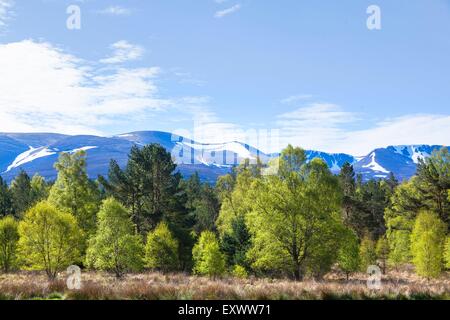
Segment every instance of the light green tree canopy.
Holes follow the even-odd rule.
[[[117,277],[121,277],[128,271],[140,271],[143,267],[143,244],[140,235],[136,235],[135,228],[130,217],[128,210],[115,199],[110,198],[103,201],[103,203],[98,214],[98,222],[97,231],[89,241],[89,246],[87,250],[86,262],[89,267],[114,272]]]
[[[28,211],[26,213],[23,220],[19,224],[19,231],[20,239],[18,245],[21,257],[24,262],[27,269],[36,270],[45,270],[49,279],[54,279],[61,270],[74,263],[79,259],[79,249],[81,237],[81,231],[78,226],[76,220],[71,214],[61,211],[48,202],[40,202]]]
[[[17,245],[19,238],[18,227],[18,223],[12,216],[8,216],[0,220],[0,267],[5,273],[9,272],[12,268],[16,267],[17,258],[16,253]]]
[[[86,151],[79,151],[73,154],[65,153],[61,153],[58,162],[54,165],[58,172],[58,176],[56,181],[50,190],[49,201],[60,209],[72,213],[77,220],[80,227],[85,232],[86,236],[92,234],[95,229],[96,214],[98,210],[99,196],[98,191],[94,183],[89,180],[86,170]]]
[[[148,232],[147,241],[145,248],[145,259],[146,267],[159,270],[166,272],[175,271],[179,266],[179,259],[178,255],[179,245],[177,240],[173,236],[168,226],[165,222],[161,222],[154,231]]]
[[[256,269],[286,271],[297,279],[301,279],[307,271],[322,273],[336,258],[339,241],[336,241],[342,228],[342,224],[340,216],[341,202],[341,194],[337,178],[333,176],[324,162],[318,159],[313,159],[310,163],[306,163],[304,151],[298,148],[289,147],[281,153],[279,175],[266,177],[258,180],[251,186],[252,194],[248,199],[249,203],[252,207],[252,212],[247,215],[247,222],[252,238],[252,247],[247,255]]]
[[[440,220],[438,215],[429,211],[423,211],[417,217],[411,237],[411,251],[413,255],[413,262],[416,268],[416,272],[420,275],[427,278],[435,278],[439,276],[443,267],[443,251],[447,226]]]
[[[194,273],[201,275],[207,275],[211,277],[215,278],[222,275],[225,271],[225,258],[224,254],[220,251],[220,247],[217,239],[214,233],[206,231],[201,234],[197,243],[193,249],[194,269]]]

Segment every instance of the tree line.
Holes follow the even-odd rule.
[[[108,175],[91,181],[86,173],[86,152],[62,153],[55,165],[58,174],[55,182],[47,182],[37,174],[31,178],[23,170],[9,185],[0,178],[0,266],[4,272],[19,270],[44,270],[51,280],[70,265],[76,264],[88,269],[109,271],[120,277],[129,272],[152,270],[163,272],[184,272],[217,277],[228,274],[243,278],[252,275],[263,277],[287,277],[298,280],[308,277],[321,278],[333,268],[338,268],[348,276],[354,272],[367,270],[369,265],[379,265],[384,272],[412,262],[418,275],[428,278],[437,277],[450,265],[449,215],[450,209],[450,156],[447,149],[441,149],[425,160],[420,159],[416,176],[400,184],[392,173],[387,179],[364,181],[360,175],[356,175],[351,164],[344,164],[339,175],[333,175],[324,161],[317,159],[308,162],[304,150],[288,146],[278,158],[266,165],[245,161],[229,174],[219,178],[215,186],[202,182],[197,174],[183,180],[169,153],[160,145],[152,144],[140,148],[136,146],[131,149],[127,165],[122,169],[115,160],[111,161]],[[265,167],[277,168],[275,174],[265,175]]]

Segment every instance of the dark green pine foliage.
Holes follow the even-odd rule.
[[[6,181],[3,180],[1,176],[0,177],[0,217],[8,215],[12,213],[13,212],[12,203],[12,197]]]
[[[22,217],[25,212],[34,204],[33,189],[32,191],[31,180],[28,174],[22,169],[19,174],[12,182],[10,188],[10,192],[12,197],[13,207],[13,211],[14,215],[18,218]]]
[[[180,181],[186,196],[186,207],[189,211],[194,223],[194,231],[198,234],[204,231],[216,231],[215,223],[219,213],[220,205],[216,190],[207,183],[202,183],[197,172],[188,179]]]
[[[242,216],[238,216],[232,223],[232,231],[224,234],[221,241],[221,247],[226,256],[228,266],[233,266],[238,265],[244,267],[248,270],[250,269],[250,265],[245,257],[251,245],[251,241],[250,243],[251,236],[245,223],[245,218]]]
[[[450,154],[448,148],[442,148],[442,149],[433,153],[432,156],[424,160],[420,158],[417,170],[417,175],[418,179],[417,188],[427,209],[435,212],[439,215],[440,219],[444,221],[450,228],[450,202],[448,198],[448,190],[450,190]]]
[[[140,148],[136,146],[132,147],[126,167],[122,170],[115,161],[111,161],[107,180],[99,176],[99,181],[104,187],[108,195],[112,195],[129,208],[133,222],[137,227],[137,231],[143,235],[154,229],[160,221],[166,221],[174,235],[180,242],[180,257],[182,268],[186,269],[192,266],[191,252],[193,244],[193,240],[190,234],[193,223],[185,206],[186,196],[180,186],[181,175],[176,170],[176,166],[173,161],[170,153],[158,144],[151,144]]]

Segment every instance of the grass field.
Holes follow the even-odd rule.
[[[356,274],[347,281],[343,275],[335,274],[330,274],[322,281],[309,280],[301,282],[271,279],[244,279],[226,278],[215,281],[211,279],[180,274],[165,275],[158,273],[149,273],[128,275],[120,281],[111,275],[102,273],[82,273],[82,288],[78,290],[68,290],[65,281],[65,275],[61,274],[60,279],[50,283],[44,274],[23,272],[14,274],[0,275],[0,299],[35,299],[120,300],[124,299],[141,300],[211,300],[215,299],[224,300],[280,300],[355,299],[450,299],[450,277],[448,273],[439,279],[429,281],[422,279],[407,271],[398,272],[394,271],[383,277],[381,290],[375,290],[367,289],[365,274]]]

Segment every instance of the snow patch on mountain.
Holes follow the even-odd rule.
[[[370,156],[371,156],[371,162],[368,164],[363,166],[363,168],[367,168],[377,172],[383,172],[388,174],[390,172],[384,168],[376,162],[376,156],[375,152],[372,152]]]
[[[28,151],[25,152],[17,156],[10,166],[8,166],[7,170],[4,172],[8,172],[13,169],[40,158],[46,157],[57,153],[45,147],[42,147],[34,148],[30,146]]]
[[[59,149],[55,148],[51,149],[48,147],[42,146],[44,147],[40,147],[34,148],[36,147],[29,146],[30,149],[18,155],[13,162],[9,165],[4,173],[6,173],[25,164],[32,162],[38,159],[54,155],[58,153]],[[98,148],[97,146],[86,146],[84,147],[78,148],[66,151],[62,151],[72,154],[80,151],[85,151],[93,149]]]

